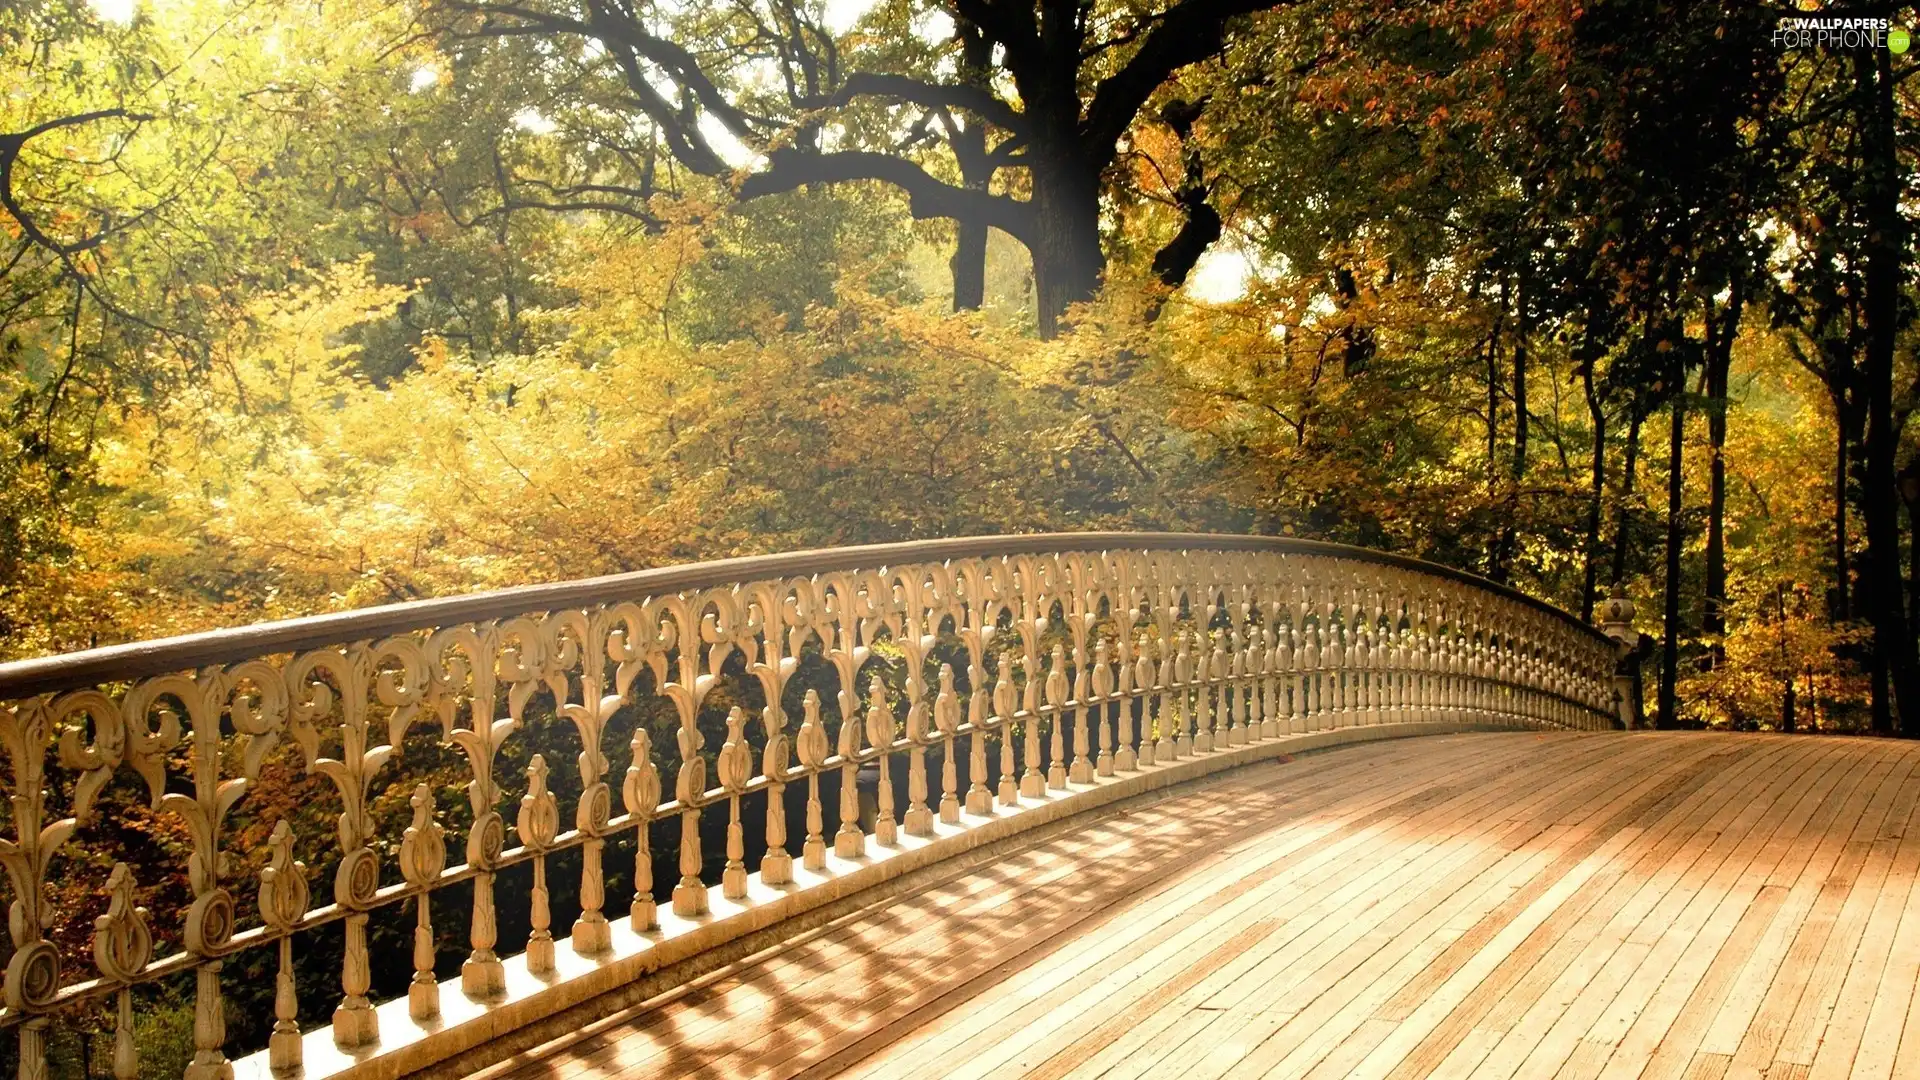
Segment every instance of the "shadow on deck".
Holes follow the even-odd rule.
[[[1524,733],[1441,736],[1359,745],[1241,769],[1119,806],[1012,855],[848,917],[488,1072],[516,1078],[823,1077],[1428,1077],[1920,1076],[1920,1023],[1907,1024],[1920,964],[1920,908],[1913,904],[1920,830],[1908,831],[1920,799],[1920,744],[1822,738],[1675,734],[1591,735]]]

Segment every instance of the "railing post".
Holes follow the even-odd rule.
[[[1644,726],[1638,689],[1638,671],[1643,635],[1633,629],[1632,623],[1636,613],[1635,605],[1617,588],[1601,605],[1599,613],[1600,628],[1615,644],[1615,663],[1611,681],[1618,722],[1623,729],[1634,730]]]

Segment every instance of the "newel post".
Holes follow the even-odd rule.
[[[1643,655],[1641,648],[1642,635],[1632,627],[1636,606],[1617,589],[1601,604],[1599,612],[1599,627],[1615,644],[1616,660],[1613,678],[1614,696],[1620,724],[1627,730],[1644,728],[1639,690],[1639,665]]]

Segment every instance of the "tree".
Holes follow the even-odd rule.
[[[487,39],[532,39],[591,80],[617,80],[631,109],[645,118],[671,156],[690,172],[725,182],[741,200],[817,185],[871,180],[905,191],[915,218],[952,219],[970,247],[988,226],[1014,236],[1033,256],[1040,333],[1051,337],[1068,305],[1092,298],[1108,259],[1100,235],[1103,175],[1116,161],[1121,141],[1170,77],[1223,51],[1233,19],[1276,6],[1276,0],[1181,0],[1148,10],[1064,0],[944,0],[932,6],[888,5],[896,32],[883,47],[834,35],[817,10],[790,0],[758,0],[726,11],[678,10],[631,0],[445,0],[435,8],[448,41],[456,50]],[[957,29],[934,46],[918,48],[900,31],[917,15],[938,13]],[[938,132],[959,162],[928,162],[921,150]],[[986,183],[1001,171],[1017,175],[991,191]],[[974,297],[970,279],[955,294],[966,302]],[[728,140],[738,144],[750,160],[727,153]]]

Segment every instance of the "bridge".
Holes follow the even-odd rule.
[[[857,547],[740,559],[308,618],[0,665],[0,736],[11,796],[0,846],[12,896],[1,1024],[19,1077],[782,1076],[1920,1076],[1920,1024],[1906,1025],[1920,968],[1920,914],[1908,919],[1920,845],[1906,830],[1920,792],[1914,748],[1871,740],[1635,732],[1616,669],[1627,609],[1610,604],[1611,637],[1521,593],[1458,572],[1379,552],[1267,537],[1065,533]]]

